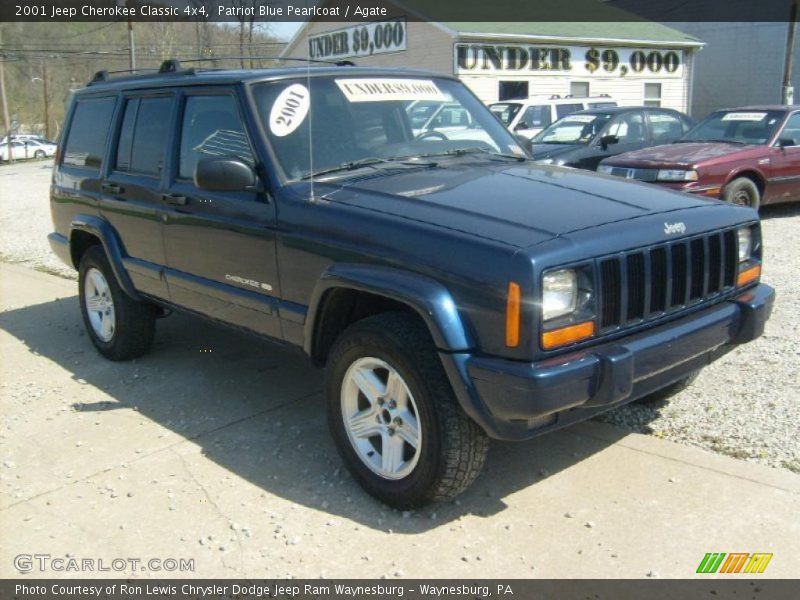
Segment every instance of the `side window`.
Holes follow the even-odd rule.
[[[646,136],[642,114],[637,112],[620,116],[611,124],[607,133],[618,137],[620,143],[633,143],[646,141]]]
[[[115,98],[93,98],[77,100],[64,150],[63,164],[72,166],[87,167],[99,170],[103,159],[107,135],[111,124],[115,103]]]
[[[679,138],[684,132],[681,120],[678,116],[670,113],[662,112],[649,112],[648,116],[651,128],[653,142],[658,144],[671,142]]]
[[[800,113],[795,113],[790,116],[783,130],[779,136],[779,139],[786,139],[793,140],[795,146],[800,146]]]
[[[549,105],[537,105],[528,107],[521,119],[527,126],[529,128],[547,128],[552,122],[550,107]]]
[[[255,161],[233,95],[194,95],[187,97],[183,116],[180,147],[178,177],[182,179],[192,179],[197,162],[202,158],[210,156],[233,156],[252,166]]]
[[[144,98],[131,98],[126,102],[119,142],[117,147],[116,170],[154,176],[159,176],[163,168],[169,130],[169,124],[173,102],[172,97],[146,97]]]
[[[581,103],[573,103],[571,104],[560,104],[556,105],[556,112],[557,120],[573,112],[579,111],[585,109]]]

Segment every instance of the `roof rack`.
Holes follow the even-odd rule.
[[[215,56],[211,57],[184,60],[170,59],[163,61],[159,68],[133,69],[109,71],[105,70],[97,71],[87,85],[91,85],[103,82],[109,81],[111,75],[126,73],[133,74],[132,76],[159,74],[192,75],[196,73],[195,68],[183,69],[182,63],[192,63],[209,62],[225,60],[263,60],[290,61],[325,64],[343,67],[348,66],[357,66],[354,62],[347,60],[330,61],[326,60],[275,56]]]

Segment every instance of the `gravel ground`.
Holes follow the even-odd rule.
[[[704,370],[693,386],[665,402],[650,405],[635,403],[609,413],[598,419],[630,430],[701,447],[734,457],[800,472],[800,405],[797,397],[800,390],[800,301],[800,280],[795,271],[800,251],[800,206],[785,205],[762,209],[765,262],[763,280],[777,289],[777,302],[764,336],[755,342],[735,350]],[[75,273],[52,255],[46,240],[51,228],[48,200],[51,161],[0,166],[0,260],[21,264],[75,280]]]

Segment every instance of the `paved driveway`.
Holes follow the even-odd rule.
[[[459,501],[411,514],[394,512],[366,496],[345,472],[327,434],[321,392],[321,373],[294,352],[178,315],[159,322],[154,353],[131,363],[110,363],[99,358],[82,331],[74,283],[19,266],[0,264],[0,434],[0,577],[19,576],[12,560],[21,553],[96,559],[194,559],[194,572],[178,574],[202,577],[476,577],[691,577],[706,552],[774,552],[765,576],[796,576],[800,569],[800,485],[798,475],[619,430],[606,424],[588,423],[526,443],[492,445],[486,472]],[[164,572],[136,571],[138,576],[164,576]],[[79,572],[31,574],[81,576]]]

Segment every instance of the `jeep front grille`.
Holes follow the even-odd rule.
[[[632,325],[660,317],[712,299],[733,289],[738,261],[735,230],[727,230],[649,247],[598,259],[599,287],[599,314],[601,332]]]

